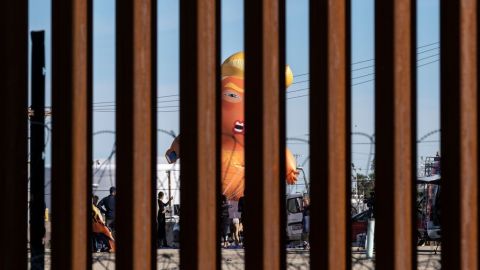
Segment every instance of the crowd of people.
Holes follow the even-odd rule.
[[[243,196],[238,203],[238,211],[229,211],[232,207],[227,200],[226,196],[222,195],[221,204],[220,215],[220,219],[221,229],[220,227],[222,244],[223,248],[234,247],[240,247],[243,243],[243,223],[241,220],[242,212],[244,211],[243,206]]]
[[[245,216],[244,197],[240,198],[237,205],[237,209],[232,210],[232,206],[229,202],[226,197],[222,195],[220,205],[220,224],[221,244],[223,248],[234,248],[243,247],[245,244],[245,239],[243,236],[243,232],[245,221]],[[303,197],[301,208],[302,214],[302,227],[301,244],[304,249],[310,249],[309,241],[310,221],[310,202],[308,197]]]
[[[93,250],[96,252],[115,252],[115,221],[116,187],[110,187],[110,194],[99,201],[98,196],[93,196],[92,201],[92,228],[93,233],[92,240]],[[242,248],[245,244],[245,240],[243,236],[243,228],[245,221],[245,217],[244,196],[239,199],[236,209],[232,209],[232,206],[226,196],[222,195],[220,206],[220,224],[221,244],[223,248]],[[166,214],[170,212],[168,207],[174,198],[169,196],[168,201],[164,202],[165,193],[159,191],[157,201],[158,205],[157,224],[157,248],[170,248],[167,242],[166,225]],[[302,205],[303,219],[302,218],[303,230],[301,239],[303,244],[304,249],[309,249],[308,237],[310,228],[309,223],[309,199],[304,197]]]

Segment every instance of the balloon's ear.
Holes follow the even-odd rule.
[[[288,64],[286,67],[285,75],[286,81],[286,88],[288,88],[293,82],[293,73],[290,67],[289,66]]]

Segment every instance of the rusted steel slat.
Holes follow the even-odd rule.
[[[281,153],[286,153],[286,125],[287,127],[286,118],[286,77],[285,73],[286,61],[286,0],[278,0],[278,64],[277,68],[279,76],[277,78],[280,90],[278,92],[279,95],[277,108],[279,113],[277,117],[279,122],[278,134],[279,138],[278,141],[279,145],[278,152]],[[280,184],[279,189],[280,197],[278,195],[280,216],[280,222],[278,225],[280,229],[280,269],[287,269],[287,229],[287,210],[285,197],[287,192],[285,183],[282,179],[286,179],[287,164],[286,155],[280,154],[279,157],[279,178]]]
[[[157,63],[158,59],[157,50],[157,26],[158,0],[153,0],[151,4],[150,12],[151,16],[150,20],[151,22],[151,66],[151,98],[151,125],[151,179],[151,205],[150,214],[151,232],[150,236],[152,240],[151,249],[151,270],[157,270],[157,242],[158,236],[157,227],[157,196],[156,192],[157,186],[157,146],[158,148],[157,139],[157,73]]]
[[[44,72],[45,66],[45,48],[44,43],[45,35],[45,31],[31,31],[32,47],[31,52],[31,100],[30,109],[34,112],[30,118],[29,167],[29,187],[30,191],[29,210],[29,221],[30,233],[29,237],[31,261],[31,268],[44,268],[44,255],[45,249],[43,239],[45,235],[45,198],[44,194],[45,188],[45,115],[45,76]]]
[[[412,162],[417,159],[412,154],[412,132],[414,128],[412,119],[417,116],[412,114],[412,99],[416,87],[412,83],[412,73],[417,71],[412,66],[412,43],[411,6],[416,4],[409,0],[397,0],[393,1],[375,1],[375,61],[376,84],[375,91],[375,120],[376,148],[375,171],[376,175],[375,190],[375,215],[376,221],[375,232],[376,254],[376,266],[380,269],[413,269],[415,259],[412,232],[414,221],[412,212],[413,208],[413,202],[412,186],[416,182],[412,177]]]
[[[477,59],[477,1],[466,0],[456,1],[445,1],[441,2],[441,120],[442,132],[441,136],[442,158],[442,191],[441,196],[442,220],[442,268],[449,269],[479,269],[478,259],[478,153],[477,114],[478,110]]]
[[[311,228],[310,240],[311,246],[311,269],[346,269],[350,264],[350,252],[347,237],[347,228],[349,213],[347,198],[349,183],[348,178],[350,169],[348,148],[349,136],[349,127],[347,111],[349,96],[348,92],[347,79],[349,66],[347,36],[347,1],[330,1],[310,1],[310,121],[311,195]]]
[[[418,144],[417,143],[417,96],[417,69],[416,64],[418,55],[416,50],[417,46],[417,0],[410,0],[410,69],[410,82],[411,88],[410,97],[411,121],[410,126],[411,146],[411,167],[410,165],[412,183],[410,187],[411,191],[411,200],[410,204],[412,209],[410,214],[412,219],[411,225],[411,237],[410,239],[412,247],[411,256],[412,256],[411,263],[411,268],[414,269],[418,268],[417,244],[418,242],[418,227],[417,229],[418,219],[417,192],[417,187],[416,183],[418,176],[418,172],[417,157],[418,153],[417,148]]]
[[[0,223],[0,238],[2,242],[0,249],[0,269],[27,269],[27,204],[28,200],[27,195],[28,190],[27,185],[27,136],[28,66],[28,0],[20,1],[5,1],[1,4],[0,13],[0,24],[2,28],[4,37],[0,43],[0,58],[3,62],[0,66],[0,99],[4,107],[3,129],[0,133],[0,146],[2,157],[0,164],[0,177],[2,185],[0,200],[0,211],[3,217]]]
[[[222,9],[221,5],[222,1],[216,1],[215,18],[216,31],[215,35],[216,57],[216,109],[215,113],[216,127],[216,162],[216,201],[216,216],[217,218],[216,223],[217,227],[216,231],[218,232],[222,222],[221,218],[218,218],[222,202],[222,165],[222,115],[221,111],[222,99],[221,77],[221,51],[222,45],[221,35],[222,29],[221,31],[222,20],[221,22]],[[217,242],[216,259],[216,269],[221,269],[223,260],[221,252],[222,246],[218,243],[221,243],[221,235],[217,232],[216,244]]]
[[[89,199],[93,197],[92,185],[93,183],[93,166],[88,164],[92,164],[93,156],[93,0],[87,0],[87,40],[87,74],[87,163],[86,173],[87,175],[87,217],[85,221],[87,225],[87,241],[91,239],[89,236],[91,236],[93,232],[92,223],[92,219],[88,218],[92,210],[92,206]],[[87,242],[87,269],[92,269],[90,267],[93,263],[92,257],[93,247]]]
[[[88,196],[89,192],[91,157],[91,146],[88,133],[91,123],[89,116],[91,92],[91,72],[89,72],[91,63],[91,39],[91,33],[91,18],[88,14],[91,7],[91,2],[86,0],[73,0],[69,1],[55,0],[52,4],[52,94],[53,119],[52,152],[52,269],[89,269],[87,252],[90,241],[87,227],[92,225],[87,220],[92,216],[89,212],[91,200]]]
[[[151,220],[153,197],[152,182],[152,166],[156,166],[152,157],[152,123],[153,117],[152,102],[152,77],[151,6],[151,0],[129,0],[125,1],[118,1],[116,7],[116,99],[117,103],[116,120],[116,153],[117,209],[115,225],[117,242],[116,265],[117,269],[152,269],[152,241],[151,236],[152,224]]]
[[[279,80],[284,79],[285,72],[280,73],[279,60],[280,55],[279,44],[279,0],[264,0],[260,1],[245,1],[245,108],[245,120],[247,124],[245,136],[245,179],[246,183],[245,196],[246,220],[245,231],[246,246],[245,263],[245,269],[279,269],[283,264],[281,240],[285,232],[280,227],[281,222],[280,201],[285,197],[280,186],[285,184],[285,180],[281,179],[280,166],[280,154],[284,155],[280,150],[280,124],[279,91],[285,91],[280,86]]]
[[[217,239],[216,191],[217,187],[217,139],[216,114],[218,80],[219,80],[217,37],[217,11],[216,6],[219,2],[215,0],[200,1],[202,0],[190,1],[182,0],[180,5],[180,126],[182,155],[181,162],[181,222],[182,232],[180,236],[181,243],[180,264],[182,269],[214,269],[218,266]]]

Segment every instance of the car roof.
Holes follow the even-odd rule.
[[[417,183],[424,183],[439,184],[441,179],[441,176],[437,174],[437,175],[426,176],[417,178]]]

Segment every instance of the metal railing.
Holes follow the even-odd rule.
[[[416,2],[412,0],[375,1],[376,177],[377,226],[376,237],[376,268],[381,269],[416,269],[414,192],[416,145]],[[311,222],[311,269],[346,269],[351,267],[350,228],[350,83],[350,2],[334,0],[310,1],[310,116],[310,126]],[[156,0],[126,0],[117,2],[116,11],[116,121],[118,207],[125,210],[117,214],[117,252],[115,257],[117,269],[156,269],[154,176],[156,160],[156,63]],[[53,99],[52,212],[52,269],[89,269],[92,264],[89,245],[92,139],[92,0],[52,0]],[[245,0],[245,42],[246,88],[256,90],[246,92],[246,197],[255,198],[247,201],[245,263],[247,269],[286,269],[284,198],[284,158],[279,153],[285,152],[285,91],[277,91],[285,88],[285,0]],[[180,5],[180,131],[183,138],[181,150],[192,154],[182,156],[181,220],[182,224],[180,262],[181,269],[219,269],[221,256],[217,231],[217,219],[220,170],[219,84],[220,78],[220,0],[181,0]],[[474,0],[441,0],[441,124],[443,180],[442,201],[443,220],[442,267],[446,269],[479,269],[478,200],[478,33],[478,3]],[[3,217],[0,223],[0,269],[27,269],[27,161],[28,0],[5,0],[0,11],[0,22],[6,38],[0,42],[0,99],[4,105],[4,128],[0,134],[0,148],[2,152],[0,208]]]

